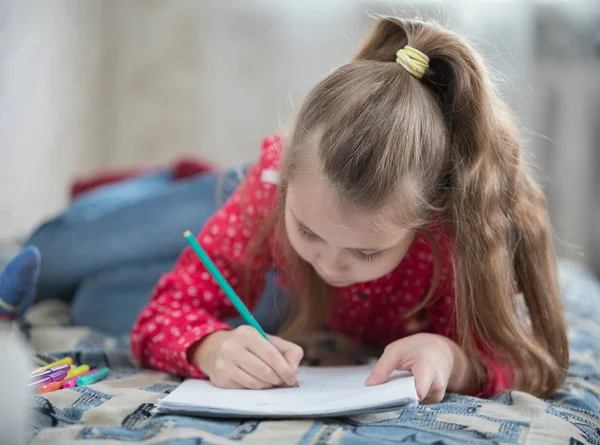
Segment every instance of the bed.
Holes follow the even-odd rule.
[[[600,283],[584,269],[572,263],[560,263],[561,289],[568,317],[571,360],[569,376],[563,387],[549,400],[541,400],[524,393],[514,391],[502,394],[491,400],[451,395],[438,405],[413,407],[393,412],[334,419],[269,421],[265,420],[222,420],[176,416],[159,416],[152,414],[156,403],[180,383],[179,379],[161,373],[138,369],[129,353],[127,338],[110,338],[81,327],[69,325],[68,308],[63,302],[48,300],[37,305],[28,313],[28,322],[23,331],[36,361],[41,364],[68,355],[80,362],[98,366],[109,366],[112,371],[108,379],[91,386],[33,396],[35,409],[30,431],[30,444],[49,445],[74,443],[112,445],[129,443],[186,445],[199,444],[397,444],[541,444],[600,444]]]

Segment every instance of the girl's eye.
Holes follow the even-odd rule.
[[[380,257],[382,253],[380,252],[370,252],[368,253],[359,251],[355,251],[355,254],[360,260],[368,262],[373,261]]]
[[[306,239],[309,240],[317,240],[318,238],[315,234],[305,228],[301,226],[298,226],[299,231],[301,236]]]

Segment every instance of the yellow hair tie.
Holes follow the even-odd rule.
[[[408,45],[396,52],[396,62],[404,68],[408,72],[416,78],[421,79],[429,66],[429,57],[420,51]]]

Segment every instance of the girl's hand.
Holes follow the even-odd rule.
[[[243,325],[232,331],[218,331],[206,337],[192,353],[192,362],[207,376],[214,385],[223,388],[231,388],[264,389],[279,386],[297,386],[297,373],[299,364],[303,356],[303,349],[295,344],[274,336],[269,336],[271,343],[266,341],[255,328]]]
[[[420,333],[395,341],[387,346],[366,382],[367,385],[376,385],[386,382],[393,370],[407,370],[413,372],[418,397],[422,403],[438,403],[443,399],[447,389],[456,392],[468,392],[473,384],[472,377],[465,354],[455,342],[443,336],[432,334]]]

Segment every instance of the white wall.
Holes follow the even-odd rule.
[[[310,87],[331,69],[347,60],[370,21],[366,12],[413,14],[417,11],[444,17],[476,43],[504,78],[503,90],[530,135],[547,132],[547,86],[557,75],[546,75],[561,65],[560,57],[540,68],[536,51],[536,16],[538,9],[535,1],[501,0],[486,2],[426,1],[381,1],[211,0],[0,0],[0,219],[0,242],[21,235],[66,204],[67,187],[73,175],[109,166],[166,164],[179,154],[199,154],[225,166],[255,157],[260,136],[278,129],[288,121]],[[573,202],[573,196],[592,198],[589,123],[578,119],[577,107],[588,91],[582,87],[564,105],[573,131],[559,133],[557,145],[577,144],[576,154],[551,165],[545,157],[550,151],[540,136],[531,136],[530,149],[545,162],[546,173],[569,172],[553,192],[555,220],[560,237],[584,249],[589,246],[591,219],[586,205]],[[570,85],[585,86],[586,70]],[[567,249],[568,255],[578,257],[578,249]]]
[[[101,43],[96,24],[97,7],[91,2],[78,3],[66,0],[31,0],[13,1],[1,0],[0,5],[0,176],[0,241],[25,233],[40,218],[54,212],[64,204],[66,186],[75,171],[97,167],[100,152],[99,139],[102,135],[98,123],[99,106],[97,94]]]

